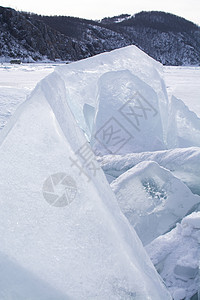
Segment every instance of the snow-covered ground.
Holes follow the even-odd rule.
[[[167,87],[169,94],[172,94],[178,98],[180,98],[189,108],[189,109],[193,111],[200,117],[200,67],[164,67],[164,76]]]
[[[189,299],[198,292],[199,284],[200,238],[199,234],[200,220],[199,210],[200,196],[200,95],[199,87],[200,68],[164,67],[134,46],[124,48],[56,68],[54,64],[24,64],[17,66],[6,64],[0,66],[0,254],[0,300],[16,300],[107,299],[165,300],[172,299],[176,300]],[[95,159],[94,152],[97,156],[100,166]]]
[[[182,223],[178,223],[175,229],[168,233],[159,237],[149,244],[146,249],[158,271],[165,280],[166,284],[174,298],[174,300],[189,299],[195,294],[197,295],[192,299],[199,299],[196,292],[200,287],[199,265],[200,251],[200,212],[195,212],[182,219]]]
[[[0,130],[3,128],[10,117],[15,111],[20,104],[25,101],[26,98],[40,80],[53,71],[56,65],[54,64],[31,64],[13,65],[4,63],[0,65]]]

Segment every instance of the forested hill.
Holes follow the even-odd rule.
[[[150,12],[142,12],[132,16],[127,14],[109,18],[105,18],[100,21],[95,21],[72,17],[60,16],[42,16],[30,13],[18,12],[13,9],[0,7],[0,56],[10,58],[20,58],[23,60],[35,60],[47,58],[53,60],[57,59],[74,61],[107,51],[133,44],[137,46],[152,57],[166,65],[200,65],[200,28],[195,24],[180,17],[167,13],[154,11]]]

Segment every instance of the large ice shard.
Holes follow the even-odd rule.
[[[200,212],[195,212],[182,219],[181,223],[177,225],[175,229],[168,233],[155,239],[153,242],[146,246],[146,249],[161,276],[162,276],[174,299],[180,300],[181,299],[196,299],[198,298],[197,294],[199,289],[199,272],[200,250],[199,243],[200,245]]]
[[[200,147],[191,147],[189,148],[180,148],[163,151],[149,152],[133,153],[125,155],[108,155],[103,157],[99,157],[98,160],[102,168],[107,176],[112,176],[113,179],[116,178],[134,166],[143,161],[155,161],[161,166],[171,171],[174,175],[180,179],[191,189],[193,193],[200,195]]]
[[[169,110],[168,133],[167,140],[168,148],[178,148],[182,147],[183,148],[195,146],[200,148],[200,119],[194,112],[190,111],[186,105],[179,99],[172,96],[170,103]]]
[[[1,132],[0,141],[0,253],[0,298],[20,300],[91,299],[147,299],[158,300],[171,298],[146,253],[137,235],[119,209],[116,199],[103,173],[98,166],[83,134],[76,122],[66,102],[65,84],[60,73],[66,68],[59,69],[39,83],[29,98],[17,111],[7,127]]]
[[[95,115],[95,108],[92,106],[86,103],[85,103],[83,107],[83,112],[85,120],[85,122],[87,126],[87,136],[90,141],[92,133],[93,128],[93,124]]]
[[[159,236],[167,232],[172,228],[188,213],[196,209],[200,202],[200,196],[194,195],[186,185],[185,185],[169,171],[160,166],[154,162],[142,162],[131,169],[124,173],[111,183],[111,186],[118,200],[121,209],[137,233],[144,245],[146,245]]]
[[[164,135],[158,98],[154,90],[142,80],[138,77],[134,75],[128,70],[108,72],[101,76],[98,82],[98,103],[95,116],[91,144],[93,148],[98,150],[101,154],[121,154],[135,152],[160,150],[166,148],[164,141]]]
[[[122,49],[118,49],[110,52],[101,54],[66,66],[60,69],[62,70],[61,75],[64,79],[68,95],[67,98],[68,103],[80,127],[88,134],[90,130],[85,121],[83,110],[84,105],[87,104],[97,109],[98,99],[98,82],[102,75],[106,74],[108,72],[122,71],[127,70],[151,87],[154,91],[158,99],[159,113],[161,115],[162,127],[165,137],[166,137],[168,115],[165,113],[168,109],[168,98],[164,81],[163,80],[163,66],[135,46],[129,46]],[[113,113],[110,111],[105,112],[108,116]]]

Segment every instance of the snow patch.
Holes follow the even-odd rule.
[[[198,293],[199,289],[199,279],[200,243],[200,212],[195,212],[181,220],[181,224],[177,224],[176,228],[164,235],[159,237],[146,246],[147,251],[157,269],[171,293],[174,299],[189,299]]]

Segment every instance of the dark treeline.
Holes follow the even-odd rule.
[[[151,12],[142,12],[138,13],[131,17],[127,14],[123,14],[119,16],[110,18],[105,18],[100,22],[76,17],[62,16],[45,16],[33,14],[28,13],[31,16],[44,22],[51,27],[57,30],[66,35],[74,37],[80,37],[82,31],[88,28],[88,25],[99,26],[113,30],[124,34],[124,27],[133,27],[137,28],[140,27],[144,27],[153,29],[157,30],[161,32],[184,32],[188,33],[199,30],[199,27],[195,24],[181,17],[168,13],[157,11],[153,11]],[[118,23],[114,21],[120,18],[124,18],[125,20]]]
[[[100,21],[87,20],[82,18],[63,16],[45,16],[24,12],[18,12],[12,9],[0,7],[0,28],[2,33],[0,37],[1,55],[9,55],[13,57],[17,57],[21,55],[29,55],[35,59],[40,59],[40,54],[50,59],[73,60],[77,60],[115,49],[130,45],[135,45],[152,57],[165,65],[200,65],[200,28],[193,23],[175,15],[158,11],[144,12],[139,13],[132,16],[127,14],[104,19]],[[31,54],[23,54],[27,52]]]

